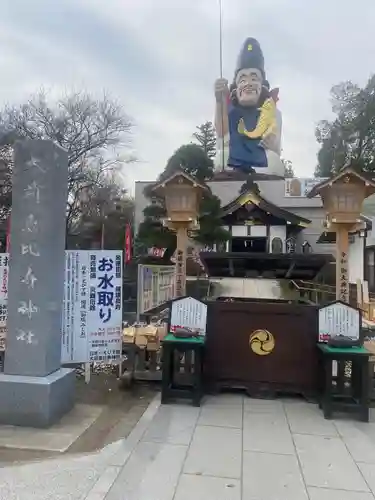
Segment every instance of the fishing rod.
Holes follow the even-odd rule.
[[[222,0],[218,0],[219,12],[219,50],[220,72],[220,78],[223,79],[223,40],[222,17]],[[221,127],[222,135],[222,172],[225,168],[225,154],[224,147],[225,143],[224,136],[224,108],[223,97],[221,100],[221,118],[222,124],[221,122],[222,129]]]

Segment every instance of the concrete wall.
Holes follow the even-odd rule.
[[[265,279],[251,278],[215,278],[210,281],[218,285],[216,291],[216,295],[224,297],[250,298],[265,299],[269,299],[273,300],[278,299],[297,299],[299,294],[294,290],[290,290],[288,286],[288,280]]]
[[[301,244],[307,240],[315,253],[326,253],[334,255],[335,251],[334,245],[328,244],[317,244],[316,242],[323,230],[322,222],[325,218],[325,214],[320,197],[310,199],[302,197],[285,197],[285,185],[284,180],[259,181],[258,184],[261,194],[265,198],[280,207],[288,210],[300,216],[311,220],[311,224],[300,233],[298,237],[298,243]],[[217,182],[208,182],[208,184],[214,194],[219,197],[223,206],[227,204],[237,197],[243,182],[241,181],[231,181]],[[143,219],[143,211],[149,202],[143,193],[144,188],[152,182],[136,182],[135,187],[135,230],[137,231],[139,225]],[[375,216],[375,195],[374,195],[365,200],[363,213],[371,215],[373,211]],[[367,245],[375,245],[375,230],[367,237]],[[375,228],[375,217],[373,223]]]
[[[311,246],[313,252],[318,253],[330,254],[334,254],[335,250],[335,246],[331,244],[318,244],[317,241],[319,237],[324,230],[322,223],[325,218],[325,212],[323,207],[309,208],[304,208],[301,207],[293,209],[293,213],[305,218],[311,220],[311,224],[302,231],[301,232],[298,237],[298,243],[302,244],[306,240]]]
[[[373,217],[370,217],[372,224],[373,229],[369,231],[368,232],[366,240],[366,246],[375,246],[375,217],[371,216]]]
[[[221,201],[222,206],[224,206],[230,202],[238,196],[241,187],[243,183],[242,181],[231,181],[227,182],[209,182],[208,185],[211,189],[214,195],[218,196]],[[139,225],[143,219],[143,211],[149,203],[149,200],[144,195],[144,189],[153,182],[140,181],[135,183],[135,229],[137,232]]]
[[[265,198],[278,206],[289,210],[296,213],[301,208],[305,208],[309,209],[309,213],[316,208],[321,208],[322,204],[319,197],[311,199],[300,197],[297,198],[285,197],[285,185],[284,180],[279,180],[262,181],[258,182],[261,194]],[[222,206],[224,206],[236,198],[239,194],[243,181],[226,181],[220,182],[217,181],[213,182],[207,182],[212,191],[221,201]],[[135,229],[137,230],[139,225],[143,219],[143,211],[149,202],[143,192],[146,186],[152,183],[143,181],[135,183]],[[322,213],[319,210],[319,215]]]

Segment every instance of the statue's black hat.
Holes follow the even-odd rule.
[[[236,67],[235,72],[235,77],[239,70],[247,68],[254,68],[260,70],[264,78],[265,74],[264,67],[264,58],[259,42],[254,38],[247,38],[244,43],[237,59]]]

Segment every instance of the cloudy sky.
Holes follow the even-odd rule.
[[[218,0],[1,0],[0,33],[0,104],[20,102],[42,86],[57,94],[71,88],[99,92],[104,88],[120,100],[135,122],[134,143],[140,162],[125,172],[129,186],[136,180],[153,180],[176,148],[190,141],[196,125],[213,118],[214,107],[213,84],[219,73]],[[224,76],[232,80],[235,61],[242,42],[248,36],[254,36],[260,41],[265,57],[266,71],[271,85],[280,87],[280,108],[283,114],[283,142],[284,156],[292,161],[297,175],[308,176],[314,171],[317,147],[314,136],[314,127],[318,120],[330,117],[329,89],[332,85],[349,78],[363,85],[375,68],[375,38],[372,33],[375,20],[375,0],[246,0],[223,0]]]

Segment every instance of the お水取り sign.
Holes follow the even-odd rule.
[[[91,251],[82,250],[78,251],[68,250],[66,254],[61,346],[61,360],[62,364],[73,363],[82,363],[92,361],[107,361],[120,359],[122,344],[122,251],[109,251],[105,250]],[[0,254],[0,351],[4,345],[4,339],[6,335],[7,301],[8,254]]]

